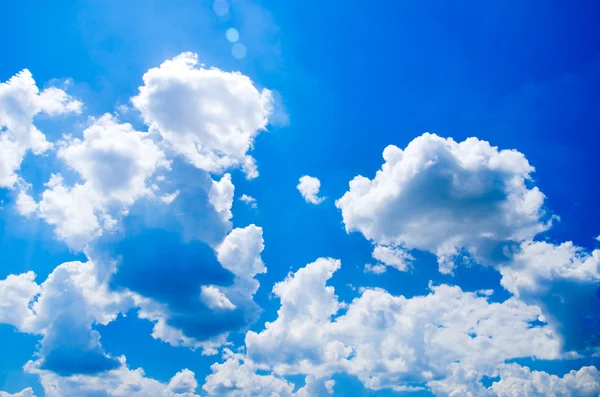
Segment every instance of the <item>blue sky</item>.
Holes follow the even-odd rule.
[[[576,2],[418,3],[207,1],[80,1],[0,4],[4,22],[0,28],[0,270],[0,396],[152,396],[279,395],[283,396],[510,395],[599,395],[598,355],[600,336],[599,163],[596,152],[600,122],[600,7],[593,1]],[[229,41],[227,29],[235,29],[239,40]]]

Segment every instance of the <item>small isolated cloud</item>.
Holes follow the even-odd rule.
[[[364,267],[364,273],[382,274],[386,272],[387,271],[387,267],[385,265],[381,264],[365,264]]]
[[[318,196],[321,184],[318,178],[305,175],[300,178],[297,188],[301,194],[305,201],[316,205],[320,204],[326,198]]]
[[[400,247],[394,247],[382,245],[377,245],[374,249],[372,254],[373,258],[386,265],[387,266],[393,267],[400,271],[407,271],[408,267],[410,263],[414,258],[408,253]]]
[[[251,208],[256,209],[257,207],[257,203],[255,198],[246,194],[242,194],[239,199],[246,204]]]

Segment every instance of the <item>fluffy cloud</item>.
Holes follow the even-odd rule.
[[[25,371],[38,375],[46,396],[51,397],[60,397],[74,395],[84,397],[143,397],[154,396],[177,397],[199,397],[194,393],[197,386],[193,371],[184,370],[176,374],[167,385],[151,378],[146,377],[144,372],[141,368],[132,370],[127,367],[124,358],[120,358],[120,367],[94,375],[84,374],[65,376],[58,375],[53,372],[42,369],[34,362],[29,362],[25,367]]]
[[[404,250],[398,247],[393,247],[381,245],[377,245],[374,249],[372,254],[373,258],[386,265],[387,266],[393,267],[400,271],[407,271],[409,264],[414,258]]]
[[[596,349],[600,342],[600,250],[595,250],[591,253],[569,242],[558,245],[545,242],[526,242],[521,245],[520,251],[515,254],[513,260],[499,268],[502,275],[501,283],[505,288],[524,302],[540,306],[546,319],[562,338],[565,350],[583,352],[588,349]]]
[[[35,314],[28,305],[39,292],[40,288],[35,281],[35,275],[32,271],[19,275],[10,275],[5,279],[0,281],[0,322],[14,326],[19,329],[26,328],[31,321],[33,321]]]
[[[226,221],[230,220],[232,216],[231,210],[233,202],[234,192],[234,186],[231,180],[231,174],[224,174],[220,181],[213,181],[209,193],[209,200],[216,210],[223,218]]]
[[[320,188],[320,179],[306,175],[300,178],[297,187],[302,196],[307,202],[317,205],[321,203],[325,198],[318,196]]]
[[[227,396],[236,397],[255,396],[290,397],[293,395],[294,385],[282,378],[272,375],[260,375],[256,373],[257,367],[243,355],[234,353],[228,349],[224,349],[224,363],[216,363],[211,366],[212,374],[206,377],[206,381],[202,388],[209,396]]]
[[[69,167],[78,172],[81,177],[89,187],[102,201],[108,202],[113,201],[123,204],[131,204],[139,197],[149,192],[146,182],[154,173],[158,167],[168,167],[169,163],[165,158],[164,154],[146,133],[135,131],[129,123],[119,123],[117,119],[106,113],[83,131],[83,139],[76,138],[62,142],[62,146],[58,151],[59,158],[63,159]]]
[[[277,320],[265,324],[265,330],[259,333],[249,331],[246,336],[247,356],[259,365],[265,365],[280,374],[304,374],[322,377],[341,371],[357,376],[368,389],[391,388],[397,390],[409,390],[425,386],[426,382],[447,377],[448,369],[453,362],[474,367],[480,374],[492,374],[497,366],[512,358],[531,356],[550,359],[559,357],[559,342],[546,325],[534,326],[541,313],[536,306],[528,306],[513,298],[501,303],[491,303],[484,297],[448,285],[432,286],[430,294],[411,298],[397,297],[379,289],[367,289],[349,305],[339,302],[332,287],[325,284],[340,266],[339,260],[321,258],[301,269],[274,287],[273,292],[282,301]],[[333,318],[342,308],[346,309],[345,313]]]
[[[463,250],[480,262],[491,263],[508,259],[514,246],[548,228],[549,224],[544,218],[544,196],[536,187],[528,188],[527,182],[533,169],[522,154],[513,150],[499,150],[486,142],[471,138],[459,143],[427,133],[411,141],[404,150],[392,145],[385,148],[383,155],[385,162],[372,180],[362,176],[355,177],[350,183],[350,189],[335,203],[341,210],[347,232],[358,231],[377,244],[400,246],[406,249],[419,249],[437,254],[441,272],[451,272],[454,265],[453,259]]]
[[[539,371],[532,371],[526,367],[522,367],[516,364],[504,365],[500,370],[500,381],[496,382],[491,386],[491,390],[499,397],[536,396],[567,396],[590,397],[600,395],[600,373],[594,366],[584,367],[577,371],[573,370],[561,377],[543,372]]]
[[[15,204],[18,212],[23,216],[28,217],[35,213],[38,209],[38,205],[35,201],[25,190],[21,190],[18,194]]]
[[[47,184],[48,189],[43,192],[39,207],[39,216],[49,224],[55,226],[56,237],[64,241],[73,249],[77,251],[83,250],[89,242],[98,237],[106,230],[111,230],[116,223],[115,217],[119,217],[122,210],[132,204],[140,197],[153,194],[146,183],[159,167],[169,167],[169,163],[162,152],[146,133],[135,131],[130,124],[120,123],[112,116],[107,114],[96,120],[83,131],[83,138],[69,138],[61,143],[57,156],[80,175],[83,183],[77,183],[72,186],[65,185],[60,175],[54,175]],[[26,212],[27,206],[19,206],[21,213]]]
[[[14,394],[10,394],[6,392],[0,391],[0,397],[35,397],[35,395],[32,389],[31,388],[27,388],[19,392]]]
[[[571,396],[584,397],[590,397],[597,396],[600,392],[600,372],[594,367],[583,367],[577,371],[573,370],[561,377],[541,371],[532,371],[528,368],[513,363],[499,366],[497,375],[500,379],[496,381],[489,387],[485,387],[481,382],[481,375],[472,368],[466,368],[456,364],[452,365],[451,374],[448,378],[438,381],[429,382],[429,386],[436,396],[446,397],[461,396],[506,397],[540,397],[544,396],[565,397]]]
[[[229,168],[241,166],[249,179],[258,175],[255,161],[248,153],[252,148],[255,137],[266,128],[273,101],[271,91],[264,89],[260,92],[248,77],[236,72],[225,72],[215,68],[206,69],[198,66],[197,54],[186,52],[147,71],[143,77],[144,85],[140,87],[138,95],[132,98],[132,103],[141,113],[146,123],[153,131],[157,131],[171,148],[198,168],[213,173],[220,173]]]
[[[48,88],[40,93],[30,72],[25,69],[14,76],[5,83],[0,83],[0,187],[12,188],[18,180],[17,173],[25,154],[29,151],[35,154],[42,154],[52,147],[51,143],[47,141],[45,135],[34,126],[33,119],[38,113],[42,112],[51,116],[68,113],[80,113],[82,104],[58,88]]]
[[[270,373],[266,374],[258,374],[259,367],[243,354],[235,353],[228,349],[224,349],[223,358],[223,363],[216,363],[211,366],[212,373],[206,377],[206,381],[202,388],[210,396],[230,396],[234,397],[259,396],[284,397],[318,397],[331,395],[335,384],[334,380],[323,379],[307,376],[305,380],[305,386],[294,392],[295,385],[282,377]]]
[[[89,185],[76,184],[72,187],[64,186],[62,176],[54,174],[46,185],[48,188],[42,193],[42,197],[38,205],[39,215],[46,223],[55,227],[55,234],[58,239],[63,241],[72,249],[76,251],[82,251],[90,241],[102,234],[102,224],[96,211],[102,206],[97,195],[91,190]]]
[[[105,353],[100,343],[100,335],[91,326],[95,324],[106,324],[115,319],[117,314],[132,305],[127,296],[109,291],[106,282],[102,281],[99,270],[93,262],[68,262],[58,266],[40,286],[34,282],[35,275],[31,272],[17,276],[11,275],[5,280],[0,281],[0,295],[4,304],[0,313],[0,321],[14,325],[22,332],[43,335],[36,365],[62,375],[70,375],[76,373],[94,373],[117,367],[119,363]]]

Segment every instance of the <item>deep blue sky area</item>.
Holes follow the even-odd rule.
[[[276,91],[277,119],[255,139],[253,154],[261,176],[248,181],[240,170],[230,170],[235,188],[232,227],[262,226],[265,248],[261,256],[269,272],[256,276],[261,285],[254,298],[261,315],[247,327],[258,332],[277,318],[280,302],[272,292],[273,285],[319,257],[340,258],[342,265],[329,282],[340,299],[348,303],[360,295],[358,287],[377,287],[408,298],[429,293],[429,283],[458,285],[465,291],[496,290],[490,301],[503,302],[512,295],[500,286],[500,275],[494,268],[474,265],[458,267],[453,275],[440,275],[434,254],[415,251],[415,264],[405,273],[391,268],[383,275],[364,273],[363,266],[371,261],[372,244],[358,232],[347,234],[335,201],[344,195],[351,179],[360,174],[372,180],[383,163],[382,150],[390,144],[403,148],[426,131],[460,142],[474,136],[502,149],[514,149],[524,154],[535,170],[531,183],[544,192],[547,213],[557,215],[552,228],[536,238],[555,243],[571,241],[587,250],[598,248],[600,231],[600,30],[600,3],[596,1],[499,1],[495,2],[395,1],[269,1],[231,0],[228,17],[216,16],[209,0],[72,1],[7,1],[0,3],[0,82],[6,81],[27,67],[40,89],[72,79],[66,91],[84,103],[83,113],[52,122],[40,114],[33,121],[53,141],[65,133],[80,135],[90,117],[113,112],[121,105],[131,106],[130,98],[138,94],[144,72],[185,51],[195,52],[202,63],[226,71],[240,71],[258,86]],[[125,355],[130,369],[142,367],[147,376],[164,383],[184,367],[194,371],[200,387],[221,355],[207,356],[184,347],[175,347],[152,337],[152,323],[138,318],[135,307],[106,325],[94,324],[106,352],[113,356]],[[54,238],[53,227],[36,217],[24,218],[13,209],[17,191],[0,187],[0,279],[33,270],[40,284],[61,263],[86,258]],[[39,351],[40,335],[20,333],[10,325],[0,324],[0,389],[12,394],[31,386],[38,397],[45,395],[37,376],[23,371],[22,366]],[[19,171],[38,196],[58,161],[53,155],[37,156],[26,155]],[[428,390],[410,393],[367,390],[354,375],[335,374],[335,395],[360,396],[432,395]],[[525,357],[511,361],[561,376],[571,370],[600,363],[597,358],[545,361]],[[320,178],[323,202],[317,206],[306,203],[295,187],[303,174]],[[243,59],[234,58],[224,32],[234,26],[248,51]],[[140,114],[131,109],[120,116],[141,131],[147,129]],[[244,344],[244,333],[234,332],[230,337],[232,350]],[[259,206],[255,209],[237,199],[243,193],[253,196]],[[304,376],[289,377],[303,385]]]

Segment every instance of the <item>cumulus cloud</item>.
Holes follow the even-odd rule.
[[[324,201],[325,197],[320,197],[318,196],[320,188],[320,179],[306,175],[300,178],[297,187],[302,196],[307,202],[317,205]]]
[[[68,113],[81,113],[82,103],[74,99],[63,91],[53,87],[40,92],[29,70],[25,69],[14,76],[6,82],[0,84],[0,187],[12,188],[18,180],[17,172],[26,153],[31,152],[37,155],[44,153],[52,147],[42,132],[37,129],[33,123],[33,117],[42,112],[51,116]]]
[[[18,194],[15,204],[18,212],[23,216],[28,217],[35,213],[38,209],[38,205],[35,201],[25,190],[21,190]]]
[[[3,391],[0,391],[0,397],[35,397],[35,395],[32,389],[30,388],[26,388],[20,392],[13,394],[8,393]]]
[[[128,368],[123,357],[120,357],[120,367],[96,374],[81,374],[64,377],[53,372],[39,368],[36,362],[28,362],[25,368],[27,372],[38,375],[46,396],[51,397],[60,397],[74,395],[84,397],[143,397],[154,396],[177,397],[199,397],[195,392],[197,385],[193,372],[186,369],[176,374],[169,383],[165,384],[146,376],[142,368],[132,370]]]
[[[212,373],[206,377],[206,381],[202,388],[206,392],[208,396],[229,396],[233,397],[254,396],[293,396],[294,385],[282,378],[272,375],[260,375],[256,373],[257,367],[243,355],[234,353],[228,349],[224,349],[224,363],[216,363],[211,366]]]
[[[152,131],[158,132],[166,144],[175,152],[181,155],[194,166],[206,171],[219,174],[230,168],[241,167],[249,179],[258,176],[255,159],[248,154],[252,148],[255,137],[266,128],[272,108],[273,98],[270,90],[259,90],[247,76],[237,72],[225,72],[215,68],[206,69],[198,66],[198,58],[196,54],[185,52],[174,58],[163,63],[158,67],[148,70],[143,77],[144,85],[140,87],[139,94],[131,99],[133,104],[141,113],[146,123]]]
[[[409,263],[414,259],[413,257],[400,247],[387,246],[382,245],[375,246],[372,254],[373,258],[385,265],[395,268],[400,271],[404,271],[408,270]]]
[[[218,181],[213,181],[209,193],[209,200],[216,210],[223,218],[226,221],[232,218],[231,208],[232,208],[234,193],[234,186],[231,180],[231,174],[226,174]]]
[[[54,226],[57,238],[66,242],[69,247],[77,251],[82,251],[90,241],[100,236],[105,231],[114,228],[116,220],[122,210],[132,204],[139,198],[152,193],[146,183],[159,167],[169,167],[170,163],[166,159],[164,154],[146,133],[135,131],[130,124],[122,123],[112,116],[107,114],[94,121],[90,126],[83,131],[83,138],[69,138],[61,143],[57,156],[64,160],[66,164],[80,175],[83,183],[76,183],[72,186],[66,185],[60,175],[54,175],[47,184],[48,189],[43,192],[39,207],[39,216],[49,224]]]
[[[600,395],[600,373],[594,366],[583,367],[577,371],[573,370],[561,377],[540,371],[532,371],[527,367],[522,367],[516,364],[504,365],[500,370],[500,381],[492,383],[491,390],[499,397],[528,396],[567,396],[590,397]]]
[[[558,339],[546,325],[533,325],[540,317],[539,309],[514,299],[499,303],[489,303],[487,298],[447,285],[432,286],[429,294],[408,299],[401,296],[394,296],[380,289],[365,289],[359,297],[349,304],[338,301],[334,288],[326,284],[340,266],[339,260],[320,258],[274,286],[273,292],[282,302],[275,321],[266,323],[264,331],[258,332],[249,331],[246,335],[247,356],[258,365],[266,366],[278,374],[303,374],[321,377],[343,372],[357,376],[367,388],[376,390],[386,388],[405,391],[423,387],[427,382],[449,376],[448,369],[453,362],[474,367],[481,374],[492,374],[497,366],[512,358],[533,356],[548,359],[556,358],[560,355]],[[347,312],[334,318],[342,307]]]
[[[541,371],[532,371],[528,368],[513,363],[499,366],[497,376],[499,380],[495,381],[490,387],[485,387],[481,382],[482,375],[472,368],[466,368],[456,364],[451,366],[451,375],[447,378],[442,380],[429,382],[428,384],[434,394],[441,397],[462,396],[505,397],[519,397],[566,396],[588,397],[597,396],[600,392],[600,374],[596,368],[592,366],[582,368],[578,370],[573,370],[561,377]]]
[[[55,227],[55,234],[58,239],[65,242],[70,248],[76,251],[82,251],[90,241],[102,234],[102,223],[97,214],[96,209],[102,206],[98,201],[98,197],[91,189],[89,185],[76,184],[71,187],[63,185],[62,175],[54,175],[46,185],[48,189],[43,192],[38,208],[40,217],[47,223]]]
[[[31,309],[29,304],[32,300],[39,292],[40,288],[35,281],[35,274],[31,271],[26,273],[18,275],[10,275],[5,279],[0,281],[0,323],[8,324],[20,329],[27,328],[29,323],[33,321],[35,314]]]
[[[152,140],[147,133],[136,131],[129,123],[121,123],[113,116],[105,114],[83,131],[83,138],[68,139],[62,143],[57,155],[71,168],[77,172],[93,192],[99,197],[99,201],[114,201],[121,204],[132,204],[136,198],[148,193],[147,180],[160,167],[168,167],[169,163],[165,158],[164,154]]]
[[[118,361],[105,353],[100,343],[100,334],[91,327],[95,324],[106,324],[115,319],[118,313],[126,310],[132,304],[127,296],[109,291],[105,279],[103,282],[99,275],[99,270],[93,262],[68,262],[57,266],[44,282],[38,286],[34,280],[35,275],[31,272],[16,276],[12,275],[0,282],[0,294],[5,302],[0,313],[0,321],[14,325],[22,332],[42,335],[36,366],[66,376],[76,373],[94,373],[114,368],[119,365]]]
[[[454,266],[454,257],[465,251],[479,262],[490,263],[509,259],[513,246],[549,228],[543,207],[544,195],[535,187],[529,188],[530,175],[534,170],[522,154],[513,150],[501,150],[473,137],[459,143],[450,138],[446,139],[427,133],[411,141],[404,150],[392,145],[383,151],[384,164],[372,180],[359,175],[350,182],[350,189],[335,204],[341,211],[347,232],[358,231],[376,244],[398,246],[407,249],[419,249],[437,254],[441,272],[451,272]]]
[[[580,352],[590,349],[597,349],[600,343],[600,249],[590,252],[569,242],[557,245],[546,242],[530,242],[523,243],[511,262],[503,265],[499,269],[502,275],[501,284],[509,291],[524,302],[540,306],[546,319],[556,330],[563,341],[564,349]]]

